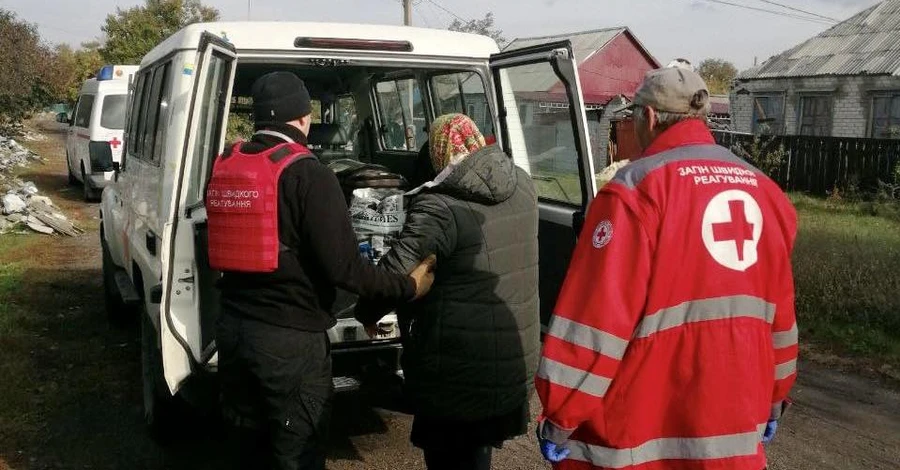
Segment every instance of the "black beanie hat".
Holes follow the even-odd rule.
[[[293,73],[281,71],[267,74],[256,80],[252,87],[253,108],[255,124],[259,126],[263,124],[279,124],[289,122],[310,114],[312,110],[310,95],[303,81]]]

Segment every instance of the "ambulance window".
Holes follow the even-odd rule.
[[[126,141],[126,146],[128,151],[128,155],[137,157],[140,152],[141,141],[138,137],[140,135],[140,123],[145,113],[145,108],[140,105],[144,100],[145,90],[149,84],[148,75],[150,74],[146,72],[137,76],[134,88],[132,108]]]
[[[220,149],[220,143],[223,132],[227,104],[223,96],[227,94],[230,84],[228,79],[231,75],[231,61],[223,56],[213,52],[208,65],[209,69],[205,76],[204,94],[196,96],[196,105],[200,112],[195,115],[197,131],[192,157],[195,162],[192,169],[189,192],[190,197],[189,204],[203,200],[203,190],[206,182],[212,170],[212,163]]]
[[[137,126],[131,130],[132,144],[129,148],[129,153],[138,158],[142,158],[144,151],[144,136],[146,132],[150,94],[151,95],[152,75],[149,71],[144,75],[141,85],[140,95],[137,97],[139,105],[136,109],[137,117]]]
[[[381,143],[384,150],[417,152],[419,148],[427,139],[427,122],[420,88],[418,82],[414,79],[402,79],[380,82],[376,86],[376,95],[379,111]]]
[[[119,130],[124,129],[125,119],[125,109],[126,95],[108,95],[103,98],[101,117],[101,127],[108,129]]]
[[[94,95],[82,95],[81,99],[79,100],[75,116],[75,127],[84,128],[89,128],[95,99]]]
[[[323,122],[322,110],[322,106],[321,101],[313,99],[311,102],[311,122],[314,124],[319,124]]]
[[[154,94],[154,99],[151,103],[156,111],[155,127],[153,139],[153,145],[152,162],[158,164],[161,159],[162,151],[164,147],[165,124],[168,120],[170,109],[169,103],[171,99],[170,63],[166,63],[165,65],[157,69],[154,81],[154,86],[157,83],[156,76],[159,76],[161,82],[158,94]]]
[[[436,115],[455,113],[465,114],[471,118],[485,137],[492,137],[494,133],[494,126],[483,81],[477,73],[470,72],[434,76],[431,81],[435,111]]]

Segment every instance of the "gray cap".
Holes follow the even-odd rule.
[[[636,92],[632,106],[649,106],[660,112],[687,114],[699,114],[709,107],[709,92],[706,83],[696,72],[678,67],[668,67],[650,71],[646,74],[643,82]]]

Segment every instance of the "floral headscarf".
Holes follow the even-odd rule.
[[[473,121],[468,117],[462,114],[447,114],[439,117],[433,122],[429,138],[430,154],[435,171],[439,173],[452,163],[457,163],[470,154],[486,146],[485,139]]]

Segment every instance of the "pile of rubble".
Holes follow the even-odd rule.
[[[12,232],[21,232],[27,229],[44,234],[58,233],[73,236],[84,232],[69,221],[48,198],[40,195],[38,189],[33,182],[25,182],[11,175],[13,169],[25,166],[32,162],[39,162],[43,160],[37,155],[23,147],[14,140],[0,136],[0,196],[0,234]]]

